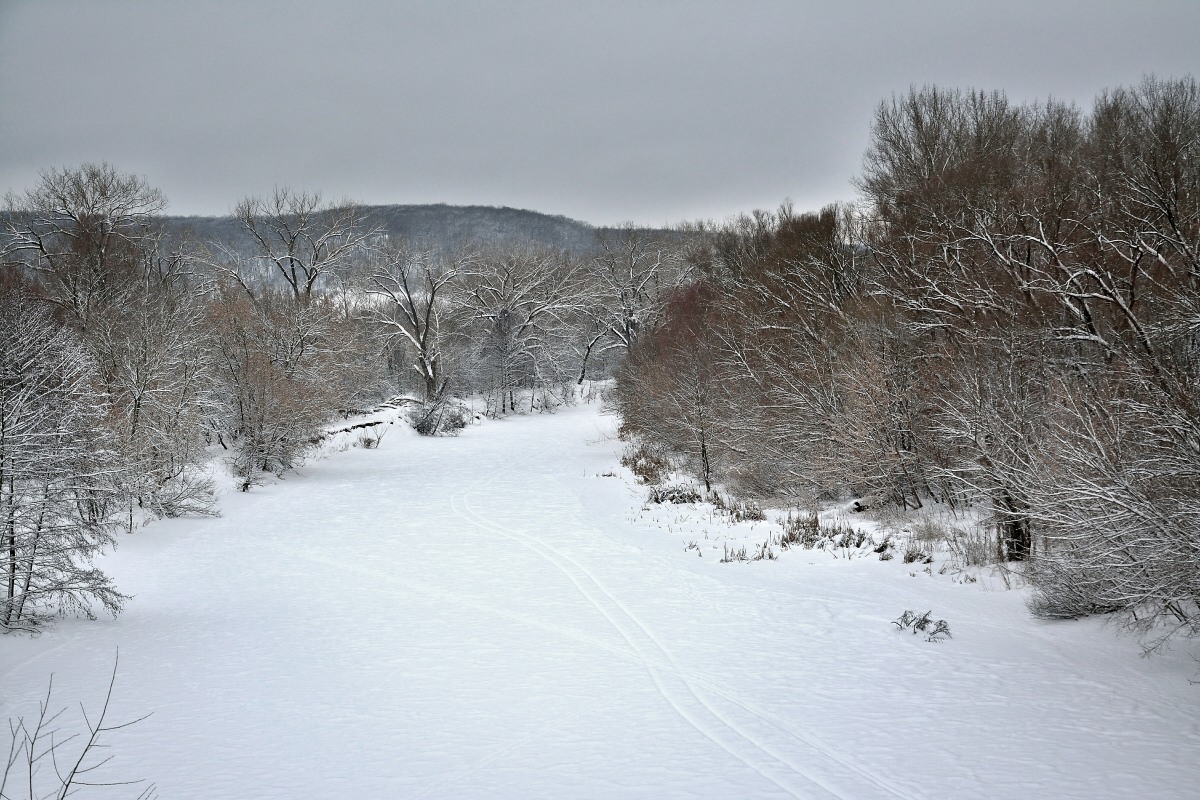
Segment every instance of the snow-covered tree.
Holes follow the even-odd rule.
[[[471,262],[469,254],[442,256],[432,251],[413,248],[387,240],[373,244],[370,257],[370,271],[366,291],[374,300],[368,308],[368,318],[384,329],[386,335],[401,348],[419,379],[427,402],[435,402],[445,395],[448,386],[441,321],[449,312],[448,297],[452,293],[454,282],[467,270]]]
[[[20,197],[10,196],[8,255],[39,288],[40,295],[61,308],[93,357],[111,410],[106,420],[114,435],[113,446],[126,467],[127,484],[117,488],[126,499],[128,525],[133,526],[135,506],[160,516],[209,511],[212,501],[211,486],[199,473],[206,416],[211,413],[211,369],[201,329],[203,285],[189,271],[193,256],[180,246],[168,252],[154,216],[165,204],[165,197],[139,177],[120,173],[112,165],[89,165],[44,173],[39,184]]]
[[[721,434],[726,417],[721,407],[723,374],[715,350],[718,343],[714,330],[720,321],[716,293],[703,282],[672,292],[656,327],[638,340],[617,373],[618,389],[615,400],[621,414],[624,434],[646,440],[675,454],[696,474],[708,490],[728,464]]]
[[[492,413],[501,414],[515,410],[517,390],[530,389],[532,407],[536,392],[559,386],[569,380],[574,360],[572,337],[580,311],[579,264],[564,254],[528,249],[483,252],[462,274],[453,292],[457,337],[469,343],[475,387],[487,394]]]
[[[113,542],[117,506],[114,488],[123,484],[121,461],[112,450],[113,442],[104,418],[108,409],[92,356],[70,328],[54,322],[44,305],[20,289],[0,295],[0,580],[0,629],[27,629],[56,614],[74,610],[91,616],[94,603],[115,614],[125,599],[91,561]]]
[[[640,333],[657,315],[668,292],[680,286],[685,272],[681,249],[678,242],[668,241],[628,225],[598,234],[597,250],[590,263],[584,266],[580,326],[581,349],[578,382],[585,380],[590,360],[612,351],[624,352],[635,344]]]
[[[112,306],[118,297],[138,281],[147,245],[156,235],[152,217],[167,205],[163,194],[140,177],[119,172],[111,164],[86,164],[74,169],[52,169],[43,173],[37,186],[21,195],[6,195],[8,239],[4,252],[5,258],[38,275],[47,299],[69,311],[78,325],[88,330],[96,312]]]
[[[364,217],[361,207],[348,201],[326,203],[319,192],[296,191],[286,187],[276,187],[269,197],[246,197],[235,206],[234,215],[252,242],[252,252],[248,254],[228,245],[217,245],[208,259],[218,271],[238,283],[251,297],[255,297],[274,281],[281,280],[295,300],[309,298],[354,265],[375,232]]]
[[[202,294],[190,285],[185,275],[157,273],[111,312],[99,315],[87,338],[111,400],[110,424],[116,435],[116,444],[130,469],[127,491],[130,510],[137,506],[159,517],[211,513],[214,502],[211,482],[204,473],[206,431],[217,407],[213,357]]]

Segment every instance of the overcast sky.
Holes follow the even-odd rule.
[[[507,205],[565,215],[599,224],[633,221],[652,224],[728,215],[792,198],[801,210],[851,198],[874,107],[885,96],[921,84],[1004,89],[1013,99],[1061,98],[1087,107],[1101,88],[1138,82],[1145,73],[1200,76],[1200,0],[1083,1],[807,2],[336,2],[0,0],[0,191],[29,189],[42,169],[106,160],[166,191],[172,213],[223,214],[241,197],[283,184],[367,203],[428,203]]]

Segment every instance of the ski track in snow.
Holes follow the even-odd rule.
[[[677,698],[665,681],[663,672],[646,653],[646,647],[639,645],[633,632],[619,621],[618,614],[636,627],[650,646],[669,659],[657,640],[590,575],[552,548],[531,540],[514,530],[488,523],[471,509],[464,497],[458,497],[455,510],[465,519],[526,547],[543,557],[563,574],[579,592],[608,622],[627,644],[645,666],[659,693],[681,718],[716,745],[747,766],[794,797],[802,796],[755,759],[746,756],[714,730],[715,726],[706,725]],[[696,694],[688,680],[681,673],[672,672],[670,677],[676,677],[693,701],[698,702],[718,723],[740,735],[748,744],[755,744]],[[575,569],[568,568],[567,563],[572,563]],[[597,594],[604,598],[605,602],[597,599]]]
[[[776,562],[720,564],[681,549],[689,537],[720,555],[720,526],[665,507],[639,513],[641,488],[599,474],[614,468],[620,445],[604,438],[614,426],[590,407],[487,423],[451,440],[393,434],[376,450],[332,454],[275,486],[228,498],[222,520],[165,520],[129,538],[104,564],[134,599],[117,620],[65,621],[38,637],[0,637],[0,714],[30,714],[54,671],[56,705],[96,707],[118,646],[122,652],[112,719],[154,716],[114,737],[110,779],[149,778],[164,798],[796,798],[843,800],[942,798],[1190,798],[1200,775],[1195,668],[1186,652],[1140,660],[1135,643],[1094,622],[1048,624],[1029,619],[1018,592],[987,593],[893,563],[832,561],[828,555],[791,549]],[[893,632],[890,622],[906,606],[948,617],[956,638],[939,646]],[[81,792],[81,800],[137,796],[126,787]],[[655,515],[674,517],[670,533]]]
[[[621,602],[595,575],[564,552],[513,527],[502,526],[488,520],[472,508],[468,498],[476,491],[465,489],[452,496],[452,507],[463,519],[527,547],[557,568],[619,634],[644,664],[658,691],[682,719],[723,750],[795,798],[833,797],[842,800],[851,797],[869,797],[860,790],[848,795],[838,791],[807,768],[802,767],[752,735],[697,691],[692,680],[648,627]],[[884,781],[789,731],[791,735],[818,752],[825,760],[834,761],[893,797],[910,798]],[[728,694],[721,693],[724,698],[763,721],[768,720]],[[721,734],[725,729],[750,748],[750,753]],[[672,685],[672,677],[685,696],[680,698]],[[793,777],[801,779],[803,786],[795,787]],[[705,714],[713,719],[708,723],[702,720]],[[541,458],[526,463],[527,468]],[[775,763],[764,763],[762,756]]]

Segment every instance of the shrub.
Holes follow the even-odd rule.
[[[817,514],[810,512],[789,513],[783,524],[783,532],[780,536],[779,542],[782,547],[802,546],[808,549],[830,547],[858,550],[868,544],[873,544],[866,533],[854,527],[840,518],[830,521],[822,521]],[[884,552],[889,545],[886,539],[882,550],[876,547],[875,552]]]
[[[843,523],[833,523],[832,529],[838,531],[835,537],[829,537],[840,547],[851,549],[857,549],[863,547],[867,542],[868,538],[866,533]]]
[[[695,488],[685,485],[675,485],[671,486],[652,486],[648,496],[649,501],[658,504],[668,503],[677,504],[697,503],[701,501],[701,496]]]
[[[813,548],[821,537],[819,517],[815,514],[804,512],[794,513],[790,511],[787,517],[783,522],[783,532],[780,538],[780,545],[785,548],[797,545],[806,548]]]
[[[447,400],[439,400],[419,405],[409,412],[409,420],[413,427],[419,434],[427,436],[441,435],[455,435],[470,424],[472,415],[470,409],[460,403]]]
[[[641,483],[652,485],[659,484],[665,475],[671,471],[670,462],[662,452],[643,442],[639,442],[626,449],[621,458],[621,464],[631,470]]]
[[[908,564],[916,562],[924,564],[930,564],[933,560],[932,556],[921,543],[914,541],[910,541],[907,545],[903,557],[903,563]]]
[[[1066,559],[1053,560],[1045,557],[1033,560],[1027,573],[1033,586],[1033,592],[1028,604],[1032,612],[1037,616],[1054,619],[1069,619],[1098,614],[1107,614],[1131,610],[1127,604],[1119,602],[1103,602],[1104,595],[1117,596],[1121,586],[1114,576],[1095,576]],[[1132,620],[1137,620],[1135,607]]]
[[[982,566],[995,562],[999,551],[998,541],[995,533],[977,530],[971,531],[954,528],[947,541],[954,564],[960,569],[971,566]]]
[[[900,631],[909,630],[914,634],[925,633],[927,642],[939,642],[946,638],[951,638],[950,630],[946,620],[932,620],[931,611],[927,611],[919,615],[910,610],[905,610],[901,616],[892,622]]]
[[[951,534],[946,527],[936,520],[927,517],[923,517],[911,525],[910,529],[912,538],[917,541],[924,543],[934,544],[938,542],[947,542],[951,538]]]
[[[709,493],[709,500],[717,509],[725,512],[730,518],[732,522],[749,521],[763,521],[767,518],[765,512],[757,505],[749,501],[736,500],[724,496],[716,491]]]

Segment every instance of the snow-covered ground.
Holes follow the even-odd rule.
[[[1200,687],[1189,683],[1200,668],[1183,650],[1141,659],[1137,643],[1093,621],[1051,623],[1030,618],[1020,592],[992,591],[890,561],[792,549],[775,561],[720,564],[715,525],[680,508],[643,511],[644,493],[619,466],[613,421],[588,406],[474,426],[456,438],[424,439],[394,425],[377,450],[352,449],[310,464],[280,483],[225,497],[221,519],[161,521],[126,538],[104,565],[133,600],[118,619],[66,620],[37,638],[0,638],[0,716],[33,712],[53,671],[56,704],[101,701],[116,650],[121,654],[111,720],[153,715],[114,736],[110,778],[150,778],[164,798],[946,798],[1194,798],[1200,782]],[[948,620],[954,638],[939,644],[897,630],[890,622],[908,608]],[[127,788],[81,792],[80,797],[136,796]]]

